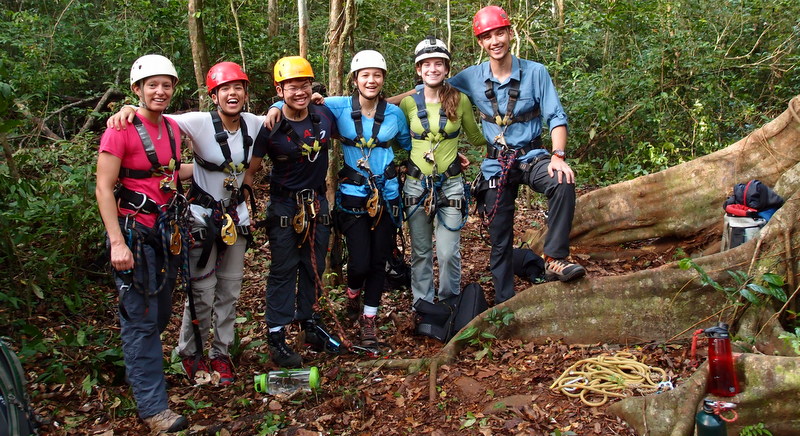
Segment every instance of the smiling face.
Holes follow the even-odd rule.
[[[509,53],[510,43],[512,36],[512,32],[510,27],[501,27],[483,33],[477,36],[478,43],[487,53],[491,59],[499,61],[506,57]]]
[[[416,65],[416,72],[421,77],[424,84],[429,87],[437,87],[443,83],[446,77],[449,72],[449,68],[446,59],[442,58],[429,58],[421,61]]]
[[[355,72],[354,83],[355,85],[363,97],[370,100],[377,98],[381,92],[385,77],[384,70],[377,68],[365,68]]]
[[[243,110],[247,95],[247,89],[244,81],[233,81],[218,86],[213,92],[211,96],[214,103],[223,114],[230,116],[236,116]]]
[[[166,75],[159,75],[145,78],[132,86],[133,90],[139,98],[142,103],[143,101],[144,108],[152,112],[161,113],[165,111],[169,105],[174,92],[174,78]]]
[[[309,78],[298,78],[296,79],[289,79],[282,82],[276,86],[277,93],[288,107],[295,111],[301,111],[307,108],[311,102],[312,88],[312,80]]]

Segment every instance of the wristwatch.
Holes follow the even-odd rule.
[[[566,154],[564,150],[553,150],[552,153],[555,156],[563,160],[565,160],[566,156]]]

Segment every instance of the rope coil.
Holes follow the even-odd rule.
[[[621,352],[613,356],[603,355],[578,361],[568,369],[550,386],[551,390],[562,393],[570,397],[579,398],[584,404],[595,407],[605,404],[610,397],[619,398],[624,398],[638,392],[644,395],[662,390],[671,386],[666,373],[663,369],[656,367],[651,367],[637,360],[633,353]]]

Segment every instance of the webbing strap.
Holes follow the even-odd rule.
[[[432,133],[424,96],[424,88],[419,88],[412,96],[413,99],[417,107],[417,115],[424,130],[421,134],[417,134],[411,130],[412,139],[425,139],[429,133]],[[458,137],[460,132],[460,128],[453,132],[449,133],[445,133],[445,128],[448,118],[442,104],[439,111],[439,124],[437,132],[442,133],[444,139],[450,139]]]
[[[151,165],[150,170],[139,170],[122,167],[120,169],[119,178],[128,178],[141,179],[153,177],[159,177],[167,172],[167,170],[164,165],[159,162],[153,141],[139,117],[134,117],[133,123],[142,142],[147,158]],[[180,168],[180,161],[177,156],[177,146],[172,128],[168,122],[164,120],[165,125],[168,135],[171,152],[171,158],[175,163],[175,167],[174,171],[177,172]]]
[[[344,164],[342,168],[338,173],[340,183],[350,184],[360,186],[364,185],[368,183],[368,179],[361,174],[357,170],[346,164]],[[385,180],[391,179],[397,176],[395,165],[391,164],[386,166],[383,175]]]
[[[291,159],[297,158],[302,155],[304,150],[312,149],[312,150],[307,152],[309,156],[313,150],[314,151],[318,152],[322,149],[315,150],[300,138],[299,136],[285,117],[281,117],[279,123],[272,131],[270,136],[274,135],[277,133],[284,134],[296,145],[297,149],[288,157]],[[313,137],[310,138],[313,144],[320,139],[321,125],[321,118],[314,108],[314,105],[309,105],[308,108],[312,124]]]
[[[540,116],[540,108],[538,103],[528,112],[514,116],[514,110],[520,94],[520,80],[511,78],[510,81],[510,88],[508,92],[509,97],[506,109],[506,113],[504,117],[500,117],[498,102],[493,87],[493,83],[491,79],[486,79],[485,84],[486,88],[485,95],[492,105],[493,114],[487,114],[480,112],[481,118],[485,121],[499,125],[507,125],[517,122],[525,122]],[[522,70],[520,66],[519,73],[520,79],[522,76]]]
[[[343,140],[346,144],[364,148],[364,140],[361,109],[358,92],[353,92],[351,105],[352,109],[351,114],[354,124],[356,132],[356,138],[352,140],[353,144],[351,144],[347,141]],[[388,146],[379,143],[378,136],[382,122],[385,120],[385,112],[387,105],[385,99],[380,99],[377,105],[371,135],[374,146]]]
[[[448,167],[445,172],[439,174],[438,176],[442,181],[448,178],[456,176],[462,173],[461,162],[456,158]],[[411,177],[418,179],[420,179],[426,175],[422,173],[422,170],[412,161],[407,162],[407,169],[406,174]]]
[[[195,161],[202,167],[210,171],[231,172],[232,156],[230,147],[228,143],[228,134],[225,130],[220,116],[217,111],[210,112],[215,132],[215,139],[219,145],[224,158],[223,164],[215,164],[202,159],[199,155],[195,154]],[[244,153],[242,165],[246,170],[249,166],[249,151],[252,146],[253,141],[248,133],[246,122],[240,118],[240,127],[243,143],[243,151]]]

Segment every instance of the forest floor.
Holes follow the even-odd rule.
[[[254,390],[253,376],[277,369],[269,359],[263,315],[265,309],[264,290],[270,252],[263,233],[257,249],[249,251],[237,322],[238,343],[231,349],[237,377],[234,385],[223,388],[210,385],[192,386],[179,368],[179,363],[165,364],[171,408],[187,416],[192,427],[184,434],[235,435],[303,435],[324,434],[347,435],[445,435],[454,434],[509,435],[525,434],[546,435],[636,435],[623,421],[606,413],[607,404],[594,408],[548,388],[572,363],[588,357],[624,351],[632,353],[646,364],[664,369],[675,385],[687,379],[693,371],[685,342],[666,344],[564,344],[556,337],[539,344],[513,340],[488,340],[491,352],[481,357],[477,348],[468,346],[453,363],[438,368],[434,384],[427,369],[415,373],[389,368],[384,363],[397,359],[433,357],[444,345],[433,339],[413,335],[414,321],[410,311],[411,295],[409,290],[386,291],[378,317],[383,341],[389,346],[379,358],[349,353],[334,355],[314,352],[294,343],[307,366],[318,365],[323,379],[319,392],[301,392],[287,398],[259,393]],[[69,382],[61,384],[31,382],[32,402],[45,423],[39,434],[147,435],[147,426],[138,418],[120,367],[108,366],[109,380],[90,388],[88,395],[81,385],[86,375],[79,367],[69,374]],[[489,247],[478,219],[470,218],[462,233],[463,283],[481,282],[490,305],[494,297],[488,267]],[[649,252],[633,258],[625,255],[621,246],[618,259],[596,260],[575,251],[572,256],[588,269],[586,280],[658,266],[673,260],[674,251]],[[170,356],[178,336],[183,295],[174,295],[174,315],[163,338],[165,356]],[[535,206],[517,210],[515,235],[541,223],[545,214]],[[94,315],[103,328],[119,332],[112,309],[100,307]],[[330,306],[339,314],[344,314],[343,291],[334,289],[329,294]],[[516,278],[516,292],[536,292],[536,286]],[[32,380],[46,369],[27,364],[26,369]],[[299,327],[291,325],[288,337],[293,342]],[[99,353],[105,350],[86,346],[85,353]],[[346,331],[355,338],[354,326]]]

